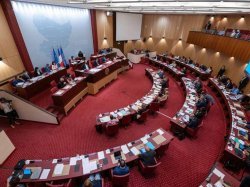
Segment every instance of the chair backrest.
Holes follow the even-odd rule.
[[[117,134],[119,129],[119,125],[117,124],[108,124],[106,127],[106,134],[110,136]]]
[[[148,108],[146,111],[142,112],[141,117],[140,115],[139,121],[146,121],[149,111]]]
[[[139,160],[139,164],[141,168],[141,170],[143,174],[148,175],[153,174],[156,169],[161,163],[162,162],[157,162],[155,158],[156,164],[155,165],[147,166],[145,166],[141,160]]]
[[[159,105],[162,106],[164,106],[166,104],[167,98],[165,99],[160,101]]]
[[[60,67],[65,67],[64,64],[64,62],[60,62]]]
[[[157,102],[152,102],[149,107],[150,110],[154,112],[157,111],[159,111],[159,103]]]
[[[161,156],[165,154],[165,152],[168,148],[169,147],[169,143],[168,143],[161,145],[156,151],[157,155],[161,157]]]
[[[41,69],[42,74],[43,73],[45,73],[45,68],[43,66]]]
[[[50,82],[51,87],[53,87],[57,86],[56,81],[54,80]]]
[[[129,173],[125,175],[115,175],[114,176],[113,171],[111,171],[112,179],[112,183],[115,187],[115,185],[119,185],[123,184],[125,187],[125,183],[126,185],[129,181],[129,179],[130,173]]]
[[[54,184],[54,181],[53,181],[50,183],[46,183],[46,186],[49,187],[73,187],[72,180],[73,179],[69,179],[68,181],[63,182],[60,184]]]
[[[127,125],[131,122],[132,118],[132,116],[130,115],[125,115],[125,117],[124,115],[120,121],[122,126]]]
[[[52,90],[50,90],[53,95],[58,89],[56,86],[52,88],[50,89]]]

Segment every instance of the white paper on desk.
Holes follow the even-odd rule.
[[[87,174],[91,172],[89,165],[89,158],[85,158],[83,159],[82,160],[83,174]]]
[[[52,162],[53,164],[57,163],[57,159],[53,159]]]
[[[76,165],[76,163],[78,159],[79,158],[73,157],[71,157],[70,160],[70,166]]]
[[[64,165],[62,164],[58,164],[55,166],[54,173],[56,175],[61,175],[63,171]]]
[[[60,95],[64,93],[64,90],[59,90],[53,95]]]
[[[132,143],[130,143],[126,144],[130,147],[132,146]]]
[[[40,177],[40,179],[47,179],[50,171],[50,169],[43,169],[42,173]]]
[[[97,169],[97,162],[96,161],[93,161],[89,162],[89,165],[90,171],[93,171]]]
[[[127,146],[128,145],[122,145],[121,148],[123,153],[126,154],[130,152]]]
[[[146,144],[148,141],[146,136],[145,136],[141,138],[141,141],[144,143],[142,144]]]
[[[129,150],[135,155],[139,155],[140,154],[139,150],[135,147],[133,147]]]
[[[105,158],[104,153],[105,152],[101,151],[99,152],[98,153],[98,159],[100,160]]]
[[[106,152],[106,154],[110,154],[110,149],[107,149]]]
[[[157,132],[161,135],[165,134],[164,133],[161,129],[157,129]]]
[[[219,181],[218,181],[213,185],[216,187],[224,187],[224,186],[221,181],[220,179]]]
[[[218,176],[218,177],[223,179],[225,175],[217,169],[215,168],[213,171],[214,174]]]

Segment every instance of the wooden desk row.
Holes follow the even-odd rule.
[[[240,167],[243,167],[246,156],[244,152],[239,150],[244,150],[245,141],[249,143],[250,133],[249,129],[246,128],[247,123],[244,111],[240,104],[237,102],[232,100],[230,93],[225,87],[223,84],[219,83],[217,79],[215,78],[210,78],[209,81],[208,85],[214,87],[218,93],[219,93],[222,98],[227,110],[227,114],[229,118],[229,126],[231,129],[229,133],[228,132],[228,137],[227,144],[224,150],[222,158],[222,161],[226,162],[226,161],[230,160]]]
[[[63,76],[67,74],[66,68],[60,68],[56,71],[51,71],[48,75],[48,73],[43,74],[42,76],[36,77],[33,78],[26,82],[20,86],[17,86],[17,91],[20,96],[26,99],[29,99],[42,91],[49,88],[50,86],[50,82],[54,80],[57,81]]]
[[[157,73],[158,72],[151,69],[145,69],[146,73],[146,75],[150,76],[151,80],[153,81],[153,85],[151,89],[145,96],[133,103],[125,107],[119,109],[112,112],[108,112],[98,115],[96,119],[96,128],[98,129],[102,129],[111,121],[115,121],[119,122],[122,118],[129,115],[133,116],[137,114],[141,109],[143,107],[148,107],[151,103],[157,99],[159,95],[162,88],[161,83],[161,79]],[[111,116],[113,116],[113,119],[111,119]]]
[[[111,52],[104,54],[100,54],[91,56],[90,59],[91,60],[93,60],[98,59],[103,57],[108,58],[112,60],[113,60],[113,57],[114,59],[117,55],[117,53],[116,52],[112,52],[111,50]]]
[[[116,152],[120,152],[123,159],[128,163],[136,161],[140,152],[140,149],[144,147],[150,141],[156,150],[163,145],[169,144],[173,140],[173,136],[169,133],[164,130],[165,129],[160,128],[151,133],[147,134],[141,138],[123,145],[108,149],[102,151],[89,154],[77,155],[77,156],[58,159],[42,160],[26,160],[25,163],[26,163],[23,169],[31,169],[32,174],[24,177],[21,169],[20,174],[20,179],[19,184],[36,183],[44,183],[49,181],[62,180],[73,178],[88,176],[91,174],[99,172],[104,172],[113,168],[117,165],[118,161],[113,154]]]
[[[173,131],[184,132],[186,127],[185,122],[189,121],[190,116],[194,114],[196,110],[196,106],[195,105],[198,98],[198,95],[194,87],[194,85],[191,79],[183,77],[181,79],[181,83],[185,91],[186,97],[185,101],[182,107],[178,113],[170,120],[171,126],[171,131]]]
[[[163,59],[165,61],[173,61],[177,63],[179,65],[183,67],[183,66],[190,70],[190,71],[194,72],[199,75],[199,76],[202,80],[206,80],[210,77],[212,72],[207,72],[198,67],[194,66],[196,65],[191,64],[187,64],[187,63],[176,58],[168,57],[170,56],[161,55],[157,55],[158,57]]]
[[[125,59],[114,59],[113,61],[109,61],[98,66],[98,67],[90,69],[91,70],[75,70],[76,76],[82,76],[87,77],[88,87],[88,93],[90,94],[94,94],[98,93],[99,89],[103,87],[107,84],[113,80],[117,78],[118,73],[122,71],[124,68],[124,67],[128,66],[128,59],[124,58]]]
[[[83,96],[87,94],[88,91],[86,77],[76,77],[75,80],[75,84],[69,84],[64,87],[65,88],[60,89],[52,95],[53,102],[60,112],[65,113],[67,116],[67,113],[78,101],[82,99]]]
[[[157,60],[153,58],[148,58],[144,57],[148,60],[149,64],[151,64],[155,66],[158,66],[163,69],[167,71],[171,74],[178,80],[180,80],[181,76],[182,77],[186,75],[183,73],[178,69],[170,64],[167,63],[159,60]]]

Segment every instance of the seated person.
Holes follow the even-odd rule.
[[[202,85],[203,86],[201,81],[199,77],[197,77],[195,81],[193,83],[196,91],[200,91],[202,89]]]
[[[46,73],[50,73],[51,70],[49,64],[45,64],[47,65],[44,67],[44,69]]]
[[[103,64],[104,63],[107,61],[107,60],[105,56],[104,57],[103,56],[101,60]]]
[[[166,94],[160,93],[157,99],[159,102],[166,100],[168,97],[168,95]]]
[[[53,72],[54,71],[58,69],[58,66],[53,60],[51,68]]]
[[[203,90],[202,94],[205,99],[207,102],[208,103],[211,105],[214,105],[215,104],[215,100],[214,99],[211,95],[204,91]]]
[[[225,85],[226,88],[228,89],[232,89],[233,88],[233,84],[230,79],[228,79]]]
[[[237,30],[235,36],[235,38],[240,38],[241,35],[240,30]]]
[[[198,127],[199,123],[199,122],[198,118],[194,115],[193,115],[191,116],[190,117],[190,118],[188,122],[186,122],[187,127],[191,128],[195,128]]]
[[[125,161],[122,159],[121,158],[118,162],[118,166],[116,166],[113,170],[113,174],[116,175],[125,175],[129,173],[129,167],[127,166],[126,165]]]
[[[201,96],[198,100],[196,104],[197,109],[199,109],[205,107],[203,108],[207,107],[208,102],[205,98],[204,96]]]
[[[233,87],[230,92],[230,93],[234,95],[238,95],[240,92],[240,91],[236,85],[233,85]]]
[[[236,31],[234,29],[230,35],[230,37],[235,37],[236,33]]]
[[[35,67],[34,74],[35,77],[43,75],[42,74],[42,73],[38,67]]]
[[[183,67],[181,70],[182,73],[186,75],[187,71],[186,67]]]
[[[209,66],[205,72],[207,73],[211,73],[213,70],[213,69],[210,65],[210,68]]]
[[[78,53],[78,57],[82,59],[84,56],[82,51],[79,51]]]
[[[193,60],[189,57],[187,61],[188,64],[193,64]]]
[[[95,67],[99,66],[99,62],[97,57],[93,62],[93,66]]]
[[[208,70],[207,69],[207,67],[205,65],[201,64],[200,66],[200,70],[201,69],[204,71]]]
[[[64,78],[62,77],[61,77],[57,85],[58,88],[60,89],[66,86],[67,84]]]
[[[145,166],[151,166],[156,164],[155,159],[156,152],[153,150],[152,150],[147,146],[145,146],[145,152],[140,154],[139,157],[141,161],[142,161]]]
[[[30,78],[30,77],[27,71],[24,71],[21,76],[21,78],[25,81],[29,80]]]
[[[175,61],[169,65],[173,66],[171,67],[176,67],[177,65]]]
[[[98,173],[96,174],[91,174],[84,182],[84,183],[82,187],[102,187],[102,179],[100,174]]]
[[[218,80],[220,82],[225,85],[227,82],[228,79],[230,79],[225,76],[227,75],[223,75],[219,77]]]
[[[67,83],[70,84],[75,84],[75,82],[72,78],[71,74],[67,73],[69,74],[66,74],[66,77],[65,75]]]
[[[15,77],[11,82],[12,86],[17,87],[17,84],[22,83],[23,83],[26,81],[24,80],[19,76],[15,76]]]
[[[158,70],[157,74],[158,74],[161,79],[165,78],[164,77],[164,71],[162,70]]]
[[[3,110],[9,121],[10,126],[13,128],[15,128],[14,124],[21,124],[19,123],[18,123],[16,119],[19,117],[16,111],[13,107],[12,105],[12,101],[10,100],[8,100],[4,98],[0,98],[0,109]]]
[[[206,108],[202,107],[204,108],[201,108],[197,110],[196,111],[194,115],[196,118],[201,119],[203,118],[206,113]]]
[[[167,88],[168,86],[168,82],[167,78],[163,78],[161,82],[162,89],[163,88]]]
[[[245,176],[243,180],[241,182],[240,187],[249,187],[250,185],[250,176]]]
[[[89,70],[90,69],[87,63],[84,61],[82,66],[82,70]]]
[[[142,107],[138,106],[138,111],[136,117],[136,119],[138,119],[142,116],[140,115],[147,110],[146,105],[145,105],[140,106]]]

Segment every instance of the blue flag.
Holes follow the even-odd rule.
[[[53,47],[53,60],[58,66],[59,62],[58,57]]]

